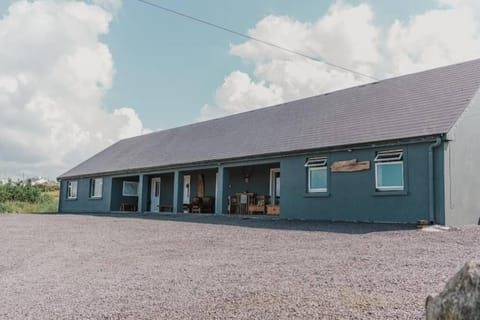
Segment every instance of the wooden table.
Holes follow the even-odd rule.
[[[250,198],[254,196],[254,193],[246,192],[242,192],[244,193],[237,193],[236,195],[238,198],[238,213],[241,214],[247,214],[249,213],[248,206],[250,202]]]
[[[129,203],[121,203],[120,207],[120,211],[129,211],[133,212],[137,211],[137,205]]]
[[[280,206],[278,205],[267,205],[267,215],[279,215],[280,213]]]
[[[159,211],[162,212],[173,212],[173,206],[171,205],[162,205],[159,207]]]

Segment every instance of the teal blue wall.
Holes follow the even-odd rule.
[[[373,148],[360,150],[332,152],[313,152],[307,155],[276,158],[260,163],[247,162],[233,163],[221,168],[224,178],[224,184],[218,188],[223,191],[222,212],[226,212],[226,197],[230,194],[247,191],[259,194],[269,194],[269,169],[280,166],[281,174],[281,194],[280,209],[282,218],[346,221],[364,221],[413,223],[421,219],[428,219],[428,142],[380,149]],[[308,156],[327,156],[329,165],[336,161],[356,159],[360,161],[368,160],[371,164],[371,170],[349,173],[329,173],[328,194],[315,195],[307,193],[307,171],[304,165]],[[404,148],[405,192],[383,193],[375,191],[374,157],[376,151],[392,149]],[[112,177],[104,177],[103,196],[101,200],[88,199],[89,179],[79,179],[78,200],[66,200],[66,180],[61,182],[61,191],[60,212],[110,212],[112,184]],[[434,151],[435,183],[435,223],[445,224],[444,189],[444,162],[442,145]],[[205,178],[206,195],[215,196],[215,169],[181,171],[178,176],[178,196],[176,206],[182,211],[183,174],[191,174],[192,191],[191,196],[196,195],[196,181],[198,173],[203,173]],[[173,174],[162,175],[162,204],[172,204],[174,200],[173,189]],[[146,203],[149,198],[149,180],[154,174],[144,177],[144,187],[147,191],[143,198],[145,212],[148,207]],[[244,180],[245,167],[255,165],[251,174],[247,185]]]
[[[336,161],[356,159],[360,161],[370,161],[371,170],[350,173],[340,172],[335,173],[329,172],[328,190],[327,194],[307,194],[307,170],[304,166],[307,156],[301,156],[281,159],[281,218],[296,218],[343,221],[357,221],[400,222],[413,223],[421,219],[428,219],[428,143],[412,145],[404,146],[405,192],[379,192],[375,190],[375,177],[374,162],[375,152],[383,149],[374,149],[328,153],[312,153],[311,156],[327,156],[329,165]],[[444,224],[443,189],[443,154],[439,149],[435,151],[436,195],[436,217],[437,223]]]
[[[72,200],[66,199],[67,189],[67,180],[62,180],[60,186],[60,191],[59,212],[106,212],[110,211],[110,204],[112,185],[112,177],[103,177],[103,190],[101,199],[89,199],[90,179],[91,178],[73,179],[78,181],[77,200]]]
[[[280,168],[280,163],[275,164],[270,164],[251,166],[247,166],[228,168],[229,174],[229,182],[227,190],[228,194],[231,195],[241,192],[252,192],[261,195],[269,195],[270,190],[270,168]],[[245,182],[245,174],[249,175],[248,182]]]
[[[163,174],[165,175],[161,175],[161,181],[160,200],[160,205],[173,205],[173,174]]]
[[[199,174],[203,175],[205,192],[204,196],[212,197],[213,201],[213,204],[215,204],[216,192],[216,179],[217,169],[204,169],[202,170],[184,171],[179,175],[180,179],[179,184],[179,202],[178,207],[180,211],[182,211],[183,199],[183,177],[186,175],[190,175],[190,199],[198,195],[198,186]]]
[[[205,196],[215,197],[216,179],[216,174],[217,170],[206,169],[208,170],[188,171],[182,173],[185,175],[191,175],[191,197],[197,196],[198,180],[198,175],[203,173],[205,192]],[[183,177],[181,182],[182,186],[182,193],[183,191]]]
[[[155,177],[161,177],[160,194],[160,206],[167,205],[173,205],[173,173],[168,174],[164,174],[148,175],[144,176],[144,190],[145,190],[143,199],[144,203],[143,208],[145,208],[144,211],[151,211],[151,179]]]
[[[119,211],[122,203],[138,206],[138,197],[134,196],[122,196],[123,190],[123,181],[134,181],[139,182],[139,176],[133,176],[135,177],[116,178],[112,178],[111,204],[110,209],[112,211]]]

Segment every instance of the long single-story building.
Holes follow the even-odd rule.
[[[341,90],[278,105],[121,140],[60,176],[61,187],[59,212],[188,212],[207,212],[219,214],[269,214],[291,219],[317,219],[321,220],[414,223],[420,220],[449,225],[477,224],[480,217],[480,178],[476,171],[480,158],[480,59]]]

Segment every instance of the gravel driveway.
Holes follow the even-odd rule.
[[[480,244],[480,226],[465,227],[455,231],[428,232],[386,225],[346,224],[253,220],[244,220],[240,218],[186,215],[136,218],[113,216],[75,215],[0,215],[0,319],[382,319],[422,319],[425,299],[429,293],[436,293],[443,288],[445,281],[459,269],[465,261],[478,255]]]

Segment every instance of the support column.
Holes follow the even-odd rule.
[[[223,214],[227,213],[228,198],[229,192],[229,170],[222,166],[219,166],[218,169],[217,192],[215,202],[215,214]]]
[[[175,172],[174,170],[173,187],[173,213],[179,213],[182,207],[180,202],[182,201],[181,197],[182,191],[181,193],[181,189],[183,189],[183,185],[180,180],[183,177],[177,169]]]
[[[145,210],[144,201],[143,202],[144,196],[144,190],[148,190],[149,189],[144,189],[144,175],[139,175],[138,189],[137,212],[141,213],[142,212]]]

